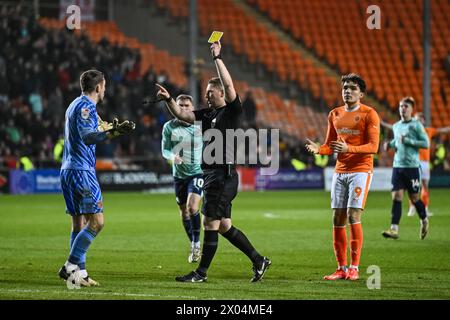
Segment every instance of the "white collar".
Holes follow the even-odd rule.
[[[360,108],[360,104],[357,105],[357,106],[352,109],[348,109],[346,105],[345,107],[345,111],[349,112],[353,112],[359,109]]]

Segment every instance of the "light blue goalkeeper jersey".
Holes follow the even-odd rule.
[[[66,110],[65,118],[64,145],[63,156],[61,169],[64,170],[70,169],[75,170],[84,170],[95,171],[96,159],[96,143],[106,140],[106,133],[98,133],[98,116],[95,103],[85,95],[81,95],[74,100]],[[97,135],[95,139],[91,139],[93,135]]]
[[[201,164],[203,144],[201,128],[198,126],[184,124],[176,119],[166,122],[163,128],[161,146],[162,154],[165,159],[172,161],[177,153],[183,160],[183,163],[179,164],[172,164],[173,176],[181,179],[202,173]]]
[[[429,139],[423,126],[418,120],[413,119],[407,122],[399,121],[393,125],[394,139],[390,141],[389,147],[396,149],[393,166],[395,168],[417,168],[420,166],[419,155],[419,148],[429,148]],[[405,136],[403,144],[401,141],[401,136]]]

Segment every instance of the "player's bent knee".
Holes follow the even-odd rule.
[[[231,222],[229,223],[224,223],[223,220],[219,227],[219,233],[222,234],[226,233],[231,227]]]
[[[183,220],[185,220],[190,219],[190,215],[188,211],[186,210],[180,210],[180,214]]]
[[[392,193],[392,200],[397,201],[403,201],[403,192],[401,191],[395,191],[393,192]]]
[[[410,200],[414,203],[415,203],[420,200],[420,195],[418,194],[414,194],[410,195]]]
[[[97,214],[89,216],[89,220],[88,225],[90,229],[91,229],[97,233],[99,233],[104,227],[105,222],[104,221],[103,215]]]
[[[102,223],[96,223],[89,226],[92,229],[97,233],[99,233],[104,227],[104,222],[100,222]]]
[[[190,205],[188,205],[186,211],[191,215],[193,215],[197,213],[198,212],[198,208],[199,206],[194,204]]]
[[[208,230],[218,230],[220,226],[220,220],[215,220],[208,217],[205,217],[205,219],[203,219],[203,226],[205,231]]]

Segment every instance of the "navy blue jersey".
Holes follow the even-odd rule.
[[[98,132],[98,116],[95,103],[85,95],[81,95],[74,100],[69,106],[66,111],[65,118],[64,147],[62,163],[61,169],[87,170],[91,171],[95,171],[96,158],[95,154],[96,148],[96,144],[86,138],[91,134]],[[104,139],[107,139],[105,134]]]

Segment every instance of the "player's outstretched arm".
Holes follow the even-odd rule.
[[[191,124],[194,124],[195,120],[195,114],[191,111],[187,111],[182,109],[177,105],[175,101],[164,87],[158,84],[156,84],[159,90],[157,94],[157,98],[165,101],[167,107],[172,115],[176,118]]]
[[[221,46],[220,41],[213,43],[210,48],[212,56],[214,60],[218,75],[220,79],[225,92],[225,100],[228,104],[235,100],[237,95],[235,90],[231,76],[226,67],[221,57]]]
[[[390,130],[394,129],[393,128],[393,125],[390,124],[382,120],[380,120],[380,124],[381,126]]]
[[[116,117],[111,124],[107,122],[102,120],[92,109],[87,117],[83,118],[80,115],[79,121],[77,125],[82,141],[87,145],[97,144],[105,141],[122,135],[131,133],[135,128],[135,123],[127,120],[119,124],[119,121]],[[97,126],[95,125],[94,118],[97,118],[98,122]]]
[[[450,131],[450,126],[446,127],[438,128],[436,130],[437,133],[449,133]]]

